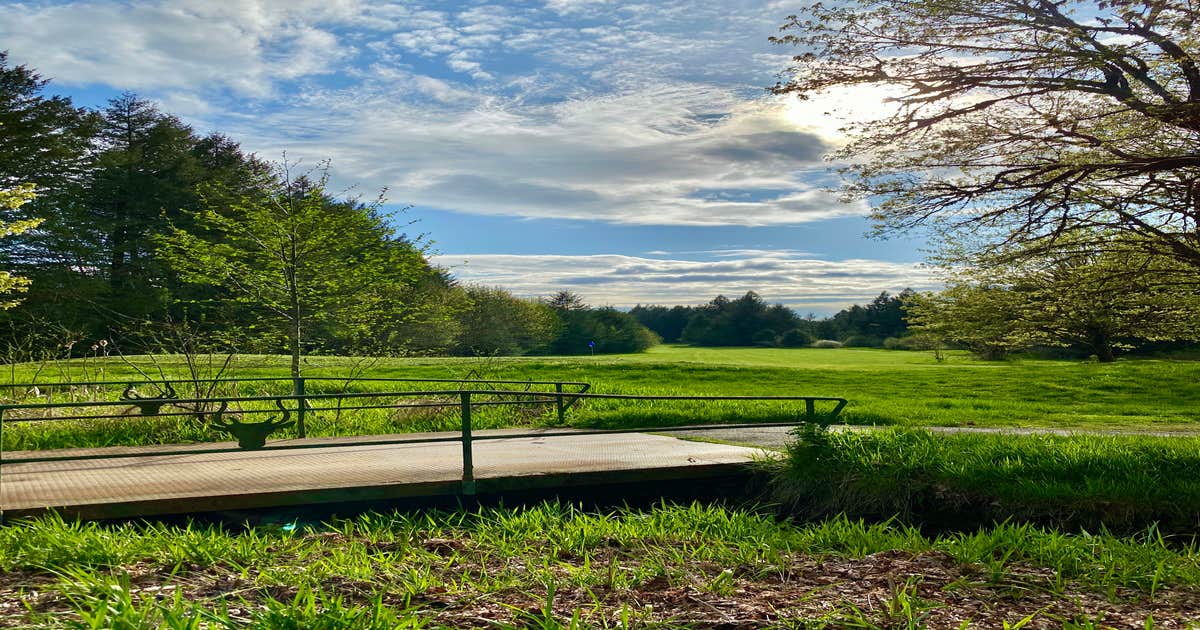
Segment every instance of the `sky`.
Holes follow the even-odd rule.
[[[313,165],[330,159],[334,191],[373,197],[385,189],[389,216],[401,232],[427,235],[433,260],[465,282],[500,286],[531,298],[571,289],[594,306],[701,304],[720,294],[737,297],[751,290],[803,313],[825,315],[888,291],[937,288],[917,235],[871,240],[867,202],[843,202],[834,191],[839,177],[825,156],[846,139],[838,132],[843,122],[880,112],[883,96],[867,89],[801,101],[768,94],[796,51],[766,41],[806,0],[660,0],[644,3],[586,0],[395,2],[376,0],[78,0],[65,2],[0,0],[0,45],[14,65],[27,65],[51,80],[49,92],[70,96],[77,105],[100,107],[127,89],[155,102],[202,133],[221,131],[261,157]]]

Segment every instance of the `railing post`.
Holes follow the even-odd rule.
[[[305,423],[307,403],[305,397],[306,392],[305,377],[296,377],[294,380],[294,395],[300,397],[296,399],[298,405],[297,412],[296,429],[298,438],[306,438],[306,427]]]
[[[815,418],[815,401],[810,398],[805,401],[806,412],[806,416],[809,421]]]
[[[558,421],[561,425],[565,420],[565,412],[563,394],[563,384],[559,382],[555,384],[556,396],[556,404]]]
[[[471,426],[471,404],[469,391],[460,391],[461,403],[462,441],[462,458],[463,462],[462,491],[463,495],[475,495],[476,486],[473,471],[473,460]]]

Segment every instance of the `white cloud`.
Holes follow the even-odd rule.
[[[549,0],[545,5],[480,3],[452,10],[443,3],[395,3],[378,0],[70,0],[59,4],[0,4],[0,38],[18,63],[28,63],[61,84],[104,83],[155,98],[203,130],[221,130],[261,155],[330,158],[342,184],[391,189],[395,201],[480,214],[585,219],[630,224],[761,226],[809,222],[869,212],[865,203],[843,204],[820,187],[829,180],[821,156],[836,143],[836,133],[811,109],[821,105],[763,98],[763,88],[783,63],[765,41],[783,17],[754,0],[711,3],[674,0],[638,4],[576,0]]]
[[[337,92],[311,95],[309,103],[278,114],[265,114],[228,131],[268,157],[286,150],[292,155],[331,159],[340,180],[370,189],[389,188],[396,201],[479,214],[581,219],[644,225],[768,225],[793,224],[868,213],[866,203],[846,204],[810,182],[812,170],[822,171],[827,142],[816,135],[797,131],[782,104],[768,100],[744,102],[727,90],[695,85],[667,85],[625,94],[532,105],[517,99],[500,99],[442,82],[411,80],[413,90],[455,99],[469,106],[429,108],[425,100],[389,93],[370,96]]]
[[[693,305],[707,302],[720,293],[732,298],[754,290],[770,303],[780,302],[803,313],[829,314],[855,303],[867,303],[882,291],[896,293],[906,288],[921,290],[939,287],[931,271],[917,264],[858,259],[833,261],[817,260],[800,253],[772,251],[739,250],[735,256],[713,261],[607,255],[575,256],[547,255],[486,255],[448,254],[435,257],[436,263],[450,267],[455,276],[465,282],[502,286],[520,296],[542,297],[564,288],[581,294],[591,305],[629,307],[639,304]]]
[[[341,21],[356,13],[355,3],[335,0],[209,2],[198,0],[167,2],[121,2],[114,0],[80,1],[54,5],[0,4],[0,40],[15,57],[30,60],[41,72],[62,84],[106,83],[124,89],[198,89],[224,87],[242,95],[261,98],[272,95],[276,80],[331,72],[350,51],[332,34],[320,26],[327,21]]]

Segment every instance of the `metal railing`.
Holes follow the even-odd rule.
[[[587,392],[587,383],[544,381],[477,381],[485,383],[517,383],[555,386],[555,391],[472,389],[320,393],[212,398],[172,398],[155,400],[166,406],[183,407],[182,411],[163,412],[161,407],[152,414],[138,414],[132,417],[196,416],[210,422],[215,412],[187,409],[188,405],[210,409],[215,405],[239,404],[238,415],[275,413],[274,406],[285,414],[374,409],[441,408],[457,407],[461,422],[460,431],[437,435],[396,435],[360,436],[349,442],[344,437],[268,442],[259,449],[272,451],[357,446],[451,442],[462,442],[462,493],[475,494],[473,442],[481,440],[632,433],[693,431],[796,426],[804,422],[833,421],[848,403],[845,398],[818,396],[712,396],[600,394]],[[511,405],[554,405],[560,425],[569,407],[582,400],[675,401],[717,402],[721,401],[804,402],[803,411],[796,410],[795,418],[784,422],[754,422],[635,427],[614,429],[586,428],[552,428],[535,433],[525,432],[484,435],[473,434],[473,411],[481,407]],[[0,404],[0,441],[3,437],[4,426],[16,423],[95,420],[129,418],[130,413],[99,413],[105,409],[131,406],[130,400]],[[41,462],[232,452],[244,452],[246,448],[226,446],[220,443],[171,445],[159,451],[143,447],[115,449],[24,451],[15,458],[0,451],[0,465]],[[342,401],[365,401],[372,398],[404,398],[408,397],[445,397],[436,402],[342,405]],[[20,411],[51,411],[50,415],[21,415]],[[69,412],[65,415],[53,415],[59,410],[89,410],[97,413]],[[460,382],[448,379],[403,379],[409,381]],[[819,413],[817,403],[831,403],[830,409]],[[566,385],[583,386],[579,391],[564,391]],[[371,379],[384,381],[401,379]]]
[[[525,386],[525,391],[539,391],[533,388],[553,387],[556,394],[584,393],[590,390],[590,383],[575,381],[552,381],[452,378],[327,377],[302,376],[298,377],[258,377],[202,379],[137,379],[40,383],[0,383],[0,400],[21,401],[12,393],[19,391],[26,397],[45,398],[46,403],[28,407],[17,404],[0,404],[0,410],[29,408],[51,409],[60,405],[53,402],[55,395],[61,393],[71,399],[65,402],[103,402],[95,399],[95,394],[106,393],[117,394],[117,388],[123,388],[120,404],[151,410],[143,415],[168,416],[183,416],[209,412],[207,403],[231,402],[243,399],[237,396],[197,396],[188,400],[180,400],[175,386],[189,386],[196,392],[202,387],[211,393],[216,387],[244,384],[286,384],[290,386],[292,396],[300,401],[297,407],[295,424],[297,437],[307,437],[306,418],[311,409],[305,402],[312,398],[310,384],[336,383],[343,394],[353,384],[404,383],[408,384],[449,383],[460,385],[460,389],[470,386],[486,386],[493,391],[496,386],[511,385]],[[192,402],[199,408],[194,411],[161,412],[162,407],[176,403],[186,404]],[[127,396],[138,386],[150,386],[158,389],[158,396],[138,397]],[[560,421],[577,399],[568,396],[560,399],[558,414]],[[61,416],[50,419],[90,419],[98,416]],[[340,407],[341,410],[362,409],[375,407]],[[447,406],[429,403],[428,407]],[[431,395],[436,392],[418,390]]]

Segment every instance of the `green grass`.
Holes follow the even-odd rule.
[[[50,517],[0,527],[0,625],[102,628],[192,628],[595,627],[709,627],[741,617],[746,627],[939,627],[936,616],[957,609],[983,629],[1033,616],[1041,627],[1070,627],[1079,614],[1096,614],[1098,609],[1175,619],[1200,585],[1200,556],[1193,542],[1168,540],[1152,530],[1135,537],[1071,535],[1013,524],[933,537],[894,523],[871,525],[843,518],[799,526],[753,511],[698,505],[593,513],[555,502],[517,509],[363,515],[345,520],[237,528],[198,524],[81,524]]]
[[[837,514],[886,518],[893,515],[935,526],[960,527],[1006,519],[1028,520],[1061,526],[1133,530],[1157,521],[1164,530],[1192,532],[1200,522],[1200,439],[1135,436],[973,435],[938,435],[922,430],[897,429],[869,432],[832,432],[809,426],[791,446],[775,487],[777,496],[805,516],[815,518]]]
[[[381,359],[373,362],[350,358],[316,357],[307,358],[306,375],[339,376],[354,372],[373,377],[478,378],[587,381],[597,393],[652,394],[802,395],[841,396],[851,400],[841,419],[847,423],[912,426],[1047,427],[1185,431],[1200,430],[1200,387],[1200,362],[1168,359],[1131,359],[1109,364],[1054,360],[983,362],[955,352],[943,363],[926,353],[860,349],[726,349],[661,346],[642,354],[560,358],[546,357],[468,359],[440,358]],[[799,406],[758,403],[667,403],[589,401],[569,414],[568,423],[580,426],[625,428],[709,422],[795,420]],[[330,416],[312,422],[312,435],[320,435],[454,429],[457,412],[407,413]],[[9,424],[3,446],[8,449],[101,445],[108,430],[77,435],[72,428],[15,429]],[[42,380],[127,379],[139,374],[127,364],[112,358],[105,360],[82,360],[38,368]],[[554,425],[557,421],[553,413],[535,410],[488,412],[477,417],[478,427]],[[170,422],[126,432],[149,443],[195,438],[212,439],[201,428]],[[242,377],[287,375],[283,357],[239,356],[231,372]],[[185,372],[180,357],[130,358],[147,373],[180,376]],[[34,374],[35,366],[14,366],[12,376],[21,382]],[[257,386],[243,385],[239,393],[255,393]],[[289,385],[279,382],[274,389],[286,394]],[[119,386],[106,394],[116,397]]]

